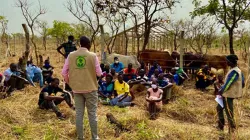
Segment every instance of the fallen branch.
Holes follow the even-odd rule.
[[[115,129],[115,137],[119,137],[120,133],[123,132],[130,132],[130,130],[124,127],[113,115],[114,114],[108,113],[106,115],[107,119],[111,124],[115,124],[116,128]]]

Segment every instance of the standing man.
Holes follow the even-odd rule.
[[[64,43],[57,48],[57,51],[66,59],[70,53],[77,50],[76,46],[74,42],[74,36],[70,35],[69,37],[68,35],[68,42],[66,43]],[[66,83],[65,86],[65,90],[70,91],[72,91],[71,87]],[[62,53],[61,49],[63,48],[65,53]]]
[[[81,48],[78,50],[69,54],[69,55],[65,62],[62,72],[65,82],[69,84],[72,89],[74,94],[76,113],[76,124],[77,136],[79,140],[84,140],[83,131],[83,121],[85,106],[87,107],[89,122],[91,129],[92,139],[95,140],[99,139],[97,132],[97,114],[98,92],[97,94],[98,88],[98,84],[96,76],[101,77],[102,73],[99,62],[98,58],[95,53],[89,52],[91,45],[90,41],[87,37],[83,36],[80,39]]]
[[[228,120],[229,124],[229,133],[233,133],[236,128],[235,120],[234,119],[233,104],[233,100],[236,98],[240,98],[242,95],[244,84],[244,78],[243,74],[237,65],[237,63],[238,57],[235,55],[230,55],[226,57],[228,66],[232,67],[231,68],[231,69],[227,74],[225,80],[225,84],[219,89],[219,93],[218,97],[223,99],[224,108],[223,108],[219,105],[217,107],[217,112],[219,120],[218,123],[218,129],[223,131],[225,123],[223,112],[223,109],[226,109],[225,110]]]
[[[76,46],[74,42],[74,36],[70,35],[69,37],[68,35],[68,42],[61,44],[57,49],[58,53],[59,53],[66,59],[70,53],[77,50]],[[60,50],[63,48],[65,53],[64,53]]]

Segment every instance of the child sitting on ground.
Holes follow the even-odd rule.
[[[155,120],[156,118],[157,113],[159,113],[159,110],[160,112],[162,106],[162,102],[163,90],[162,91],[159,87],[158,89],[158,84],[156,79],[153,79],[152,83],[151,88],[150,87],[147,91],[146,101],[148,102],[148,110],[150,115],[150,119]]]

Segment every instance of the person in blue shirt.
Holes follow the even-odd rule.
[[[33,65],[32,61],[28,61],[27,64],[26,70],[27,74],[27,78],[31,85],[35,86],[34,82],[39,82],[40,84],[40,88],[42,88],[44,84],[43,82],[43,78],[42,71],[40,68],[34,65]]]
[[[163,94],[163,99],[162,97],[163,103],[168,103],[171,98],[171,87],[174,85],[166,78],[164,78],[164,74],[159,74],[157,81],[159,88],[163,90],[164,91]]]
[[[159,72],[160,73],[164,72],[163,71],[161,67],[160,67],[156,61],[154,61],[153,65],[150,69],[148,73],[148,77],[151,78],[151,77],[154,73],[157,68]]]
[[[99,79],[98,85],[99,83],[99,88],[98,90],[100,102],[104,104],[109,104],[109,102],[111,98],[111,97],[113,94],[114,89],[113,76],[111,74],[107,74],[106,77],[106,81],[100,80]]]
[[[233,100],[238,98],[242,97],[243,91],[243,89],[245,85],[244,78],[243,74],[237,65],[238,57],[235,55],[228,55],[226,58],[228,66],[232,67],[231,68],[227,75],[225,79],[225,82],[221,87],[218,92],[217,98],[221,98],[223,101],[223,106],[225,107],[221,107],[218,103],[217,107],[218,121],[218,126],[217,128],[222,131],[223,131],[225,123],[223,111],[225,109],[226,114],[228,119],[229,127],[229,133],[234,133],[234,131],[236,128],[236,126],[234,118],[233,104]]]
[[[124,66],[122,62],[119,62],[119,61],[118,57],[114,57],[114,62],[115,63],[111,64],[110,68],[113,69],[115,69],[116,73],[117,73],[121,72],[124,68]]]

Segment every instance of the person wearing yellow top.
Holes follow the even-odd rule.
[[[123,75],[121,74],[118,75],[118,80],[115,81],[114,86],[114,94],[115,98],[113,98],[110,102],[111,105],[114,106],[116,105],[120,107],[133,106],[136,104],[132,103],[132,102],[134,99],[135,98],[133,92],[130,92],[129,85],[125,82],[123,80]]]

